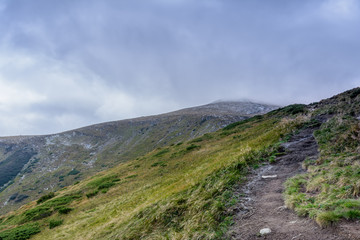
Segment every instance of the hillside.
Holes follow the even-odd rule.
[[[95,125],[57,134],[42,136],[30,136],[4,137],[0,138],[0,213],[4,213],[34,199],[48,192],[55,191],[103,170],[110,168],[143,155],[157,148],[186,141],[216,130],[229,124],[258,114],[262,114],[276,108],[275,106],[245,102],[219,102],[160,115],[105,123]]]
[[[184,142],[155,149],[147,154],[120,164],[52,194],[44,195],[37,200],[1,217],[0,224],[0,239],[100,239],[278,239],[330,239],[355,240],[359,237],[360,202],[359,198],[360,148],[360,87],[319,102],[308,105],[292,105],[255,117],[231,124],[217,131]],[[259,234],[260,227],[270,227],[273,232],[266,236]]]

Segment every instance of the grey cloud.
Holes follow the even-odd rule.
[[[174,1],[156,0],[119,1],[115,0],[70,0],[58,1],[36,0],[3,0],[0,15],[0,75],[3,84],[12,82],[33,93],[46,98],[19,108],[24,112],[41,116],[28,121],[23,129],[0,126],[0,135],[9,134],[50,133],[97,122],[160,113],[178,108],[206,103],[219,99],[235,99],[244,98],[283,105],[296,102],[312,102],[359,85],[360,79],[360,70],[357,65],[360,59],[359,4],[352,0],[293,1],[233,0],[178,0]],[[4,111],[15,120],[18,112]],[[56,116],[58,122],[51,124],[51,116]],[[26,57],[35,63],[26,65]],[[0,124],[5,125],[6,121],[0,119]],[[2,104],[9,104],[6,99]]]

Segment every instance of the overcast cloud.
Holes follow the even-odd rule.
[[[248,99],[282,105],[293,103],[310,103],[360,85],[360,5],[358,0],[293,0],[124,0],[0,0],[0,136],[53,133],[100,122],[161,113],[186,107],[208,103],[220,99]]]

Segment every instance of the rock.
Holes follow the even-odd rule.
[[[277,175],[263,175],[262,178],[263,179],[276,178],[277,178]]]
[[[281,206],[275,209],[279,212],[286,210],[288,208],[285,206]]]
[[[271,229],[269,228],[264,228],[260,230],[260,234],[262,235],[266,235],[271,233]]]

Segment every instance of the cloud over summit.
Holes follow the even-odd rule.
[[[166,1],[162,0],[106,1],[95,0],[57,1],[36,0],[32,1],[18,0],[0,0],[0,135],[52,133],[99,122],[159,113],[227,98],[245,98],[278,104],[287,104],[295,102],[311,102],[359,85],[360,71],[358,64],[360,56],[359,7],[357,1],[350,0],[294,1],[262,1],[258,0],[232,1],[209,0],[197,1],[186,0]]]

